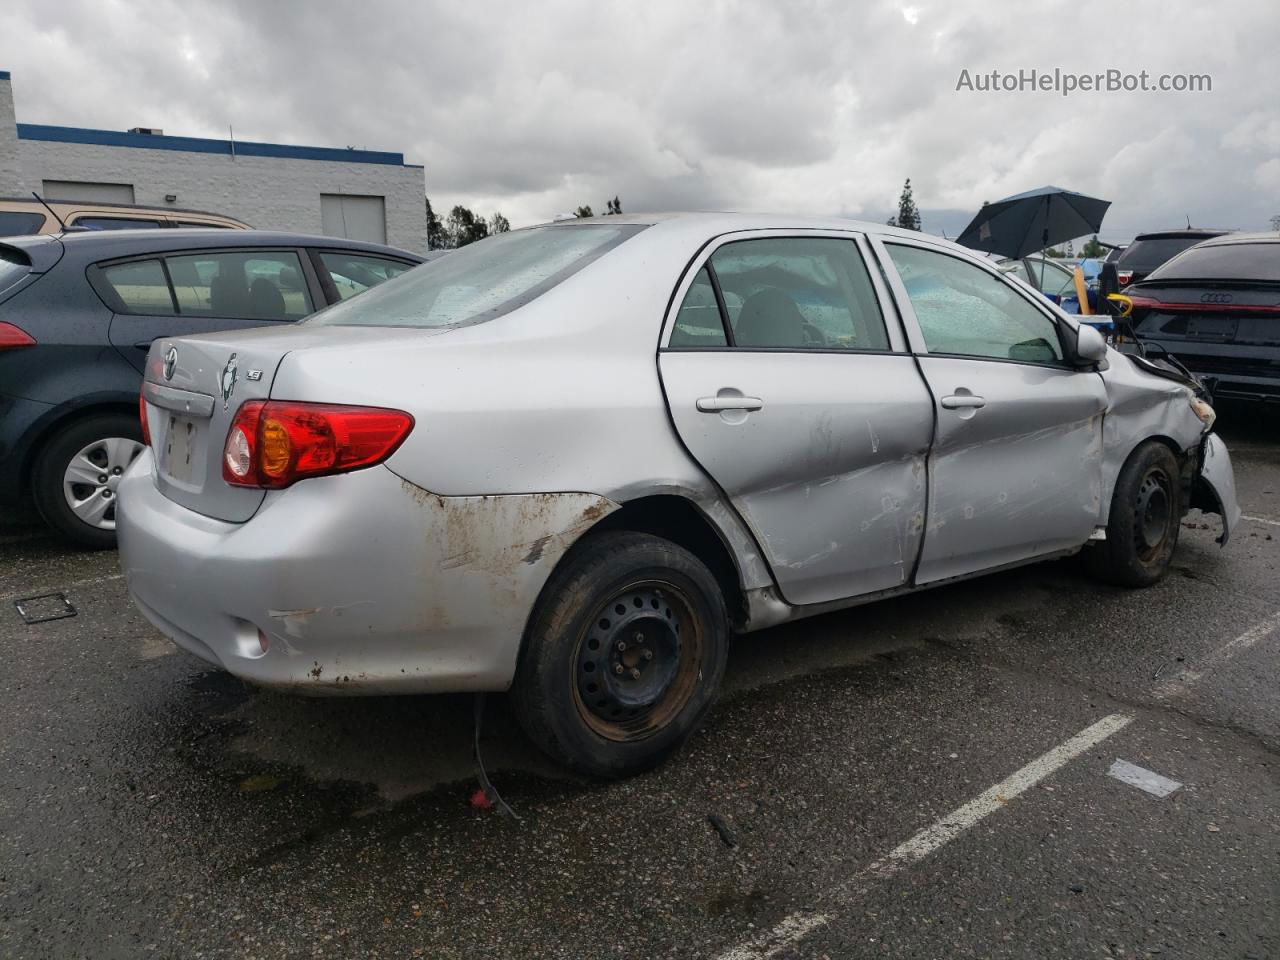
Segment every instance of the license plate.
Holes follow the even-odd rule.
[[[193,477],[192,459],[195,450],[196,432],[196,425],[194,421],[180,416],[170,415],[166,434],[163,461],[164,470],[170,479],[189,484]]]

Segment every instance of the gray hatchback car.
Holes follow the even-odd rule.
[[[485,239],[291,328],[160,339],[147,357],[143,404],[151,442],[120,484],[120,557],[135,604],[158,628],[200,658],[258,684],[318,695],[511,690],[523,726],[547,753],[584,772],[617,777],[654,765],[678,746],[707,712],[722,679],[731,634],[1083,550],[1095,573],[1121,585],[1145,586],[1165,575],[1185,510],[1194,506],[1223,516],[1223,543],[1239,516],[1230,461],[1195,382],[1162,365],[1119,354],[1031,289],[962,247],[921,234],[843,220],[695,214],[571,220]]]
[[[115,544],[115,492],[123,471],[143,447],[138,396],[146,352],[154,338],[257,326],[279,328],[404,272],[422,261],[422,257],[394,248],[342,239],[262,231],[214,229],[91,231],[0,240],[0,501],[15,501],[29,493],[45,520],[67,537],[87,547],[107,547]]]

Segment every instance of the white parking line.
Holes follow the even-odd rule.
[[[791,914],[763,934],[718,955],[718,960],[766,960],[793,946],[814,931],[836,919],[838,915],[833,909],[859,896],[868,882],[887,879],[909,866],[925,858],[968,829],[1071,761],[1128,725],[1133,719],[1120,713],[1106,717],[1026,765],[976,798],[917,834],[862,871],[825,898],[824,909],[817,912]]]
[[[1249,515],[1242,515],[1242,519],[1280,527],[1280,520],[1276,520],[1267,518]]]
[[[1254,646],[1274,632],[1280,629],[1280,612],[1266,618],[1208,655],[1201,662],[1198,669],[1188,668],[1158,685],[1153,692],[1158,699],[1163,699],[1178,693],[1200,680],[1208,670],[1229,660],[1241,652]]]

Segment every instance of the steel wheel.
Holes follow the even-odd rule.
[[[116,526],[116,489],[125,470],[143,450],[143,444],[128,437],[106,437],[88,444],[72,457],[63,474],[62,489],[67,505],[75,516],[86,525],[99,530],[114,531]]]
[[[575,701],[584,722],[600,736],[621,742],[643,739],[662,727],[686,705],[697,683],[702,643],[688,598],[673,584],[650,580],[629,585],[599,607],[575,644]]]
[[[1136,521],[1134,525],[1135,546],[1140,559],[1148,563],[1163,545],[1168,534],[1173,505],[1172,481],[1160,467],[1153,467],[1144,476],[1139,486],[1134,509]]]

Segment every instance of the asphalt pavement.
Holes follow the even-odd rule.
[[[494,782],[519,819],[472,807],[471,697],[309,699],[255,690],[178,651],[129,606],[114,554],[71,551],[22,511],[0,517],[0,958],[564,957],[851,958],[1280,958],[1280,413],[1224,408],[1221,427],[1233,455],[1244,519],[1225,550],[1214,543],[1216,518],[1187,517],[1170,576],[1151,590],[1118,590],[1086,580],[1073,559],[1040,565],[777,628],[735,641],[725,697],[690,745],[657,772],[604,786],[569,777],[539,757],[517,729],[501,696],[487,698],[481,747]],[[60,591],[76,615],[27,626],[16,612],[15,598]],[[1163,798],[1108,773],[1120,759],[1177,783]]]

